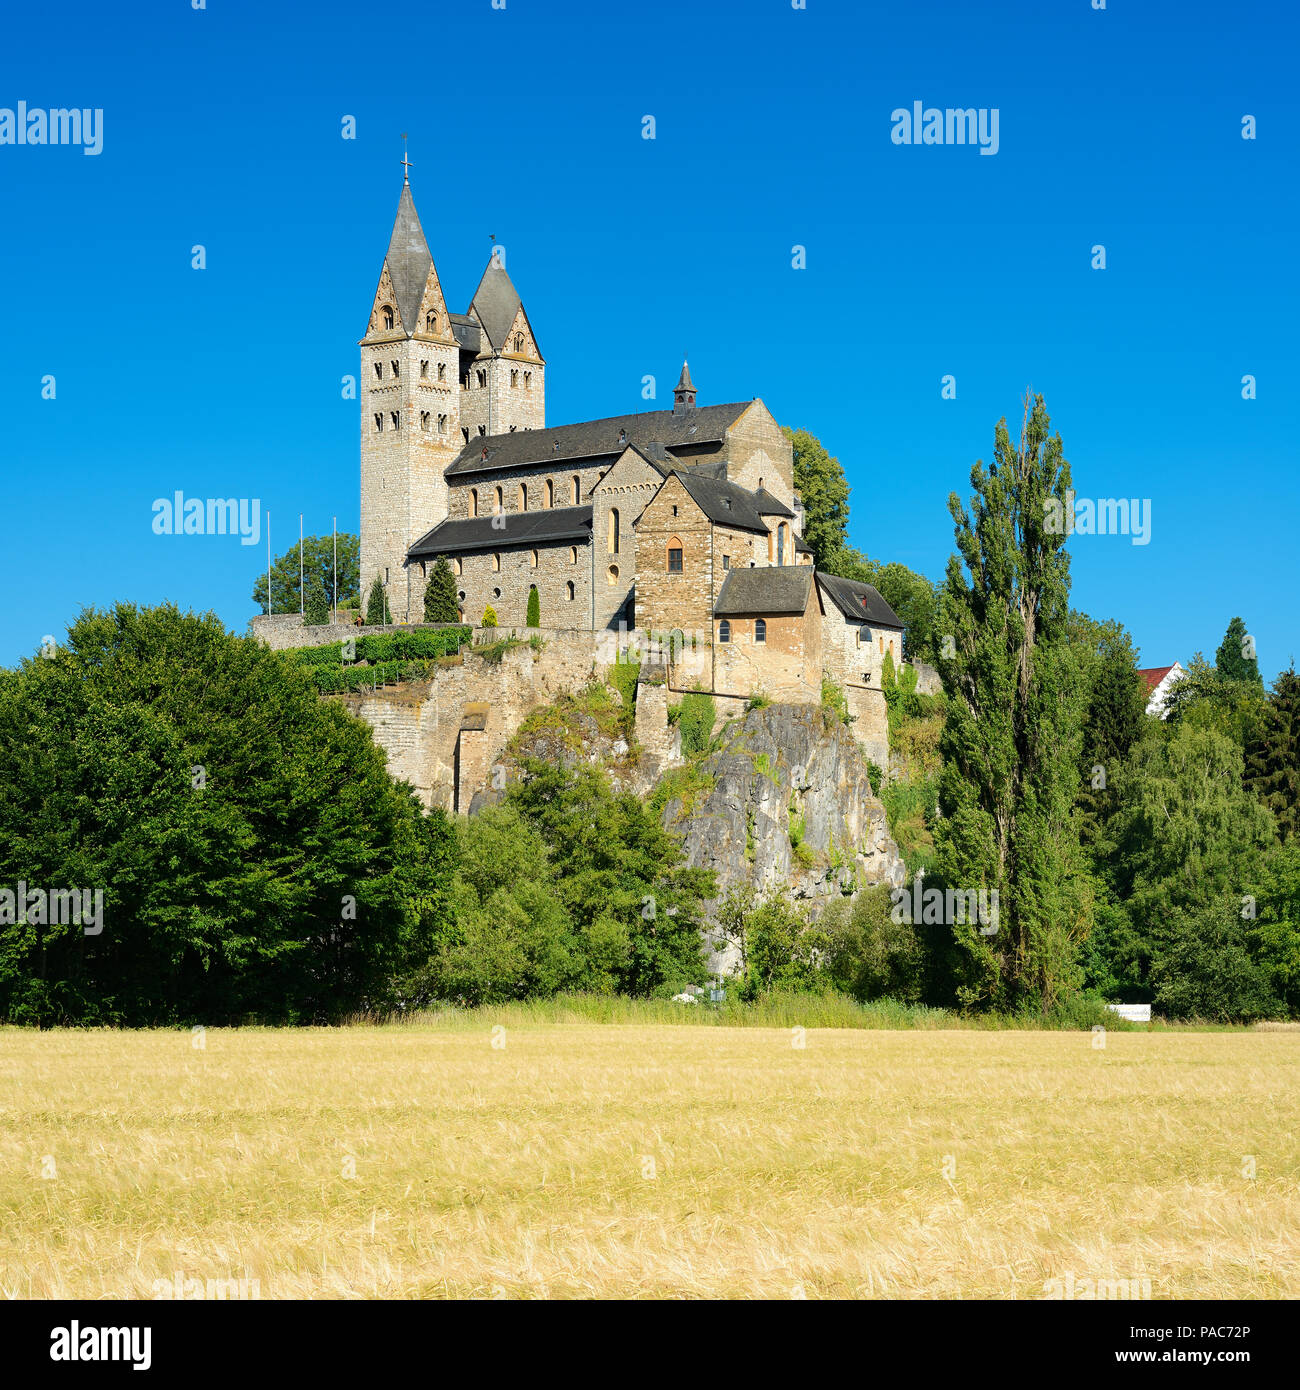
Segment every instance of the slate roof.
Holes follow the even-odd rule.
[[[680,376],[675,390],[680,391],[684,390],[694,393],[696,390],[690,375],[688,362],[684,359]]]
[[[795,549],[797,553],[802,553],[809,554],[813,553],[809,547],[801,536],[796,535],[795,540]]]
[[[748,401],[700,407],[687,411],[664,410],[612,417],[537,430],[526,430],[471,439],[445,471],[446,477],[557,462],[569,463],[619,455],[629,443],[644,449],[655,442],[670,448],[723,441],[726,431],[753,402]],[[484,445],[488,453],[486,460],[481,457]],[[620,432],[626,436],[620,443]]]
[[[758,495],[723,478],[717,478],[699,475],[694,468],[685,467],[674,470],[675,475],[710,521],[737,529],[767,534],[768,528],[764,521]]]
[[[823,592],[844,615],[853,619],[866,621],[874,625],[902,629],[903,623],[888,604],[873,586],[818,572],[817,578]]]
[[[467,315],[448,313],[453,335],[459,347],[465,350],[481,353],[483,335],[481,325]]]
[[[525,512],[508,512],[503,514],[505,528],[493,528],[493,515],[445,520],[414,542],[408,552],[408,557],[417,558],[474,551],[503,549],[515,546],[548,544],[563,541],[590,541],[592,525],[592,506],[580,506]]]
[[[759,513],[764,516],[774,515],[793,519],[794,514],[792,510],[782,503],[773,495],[765,489],[754,490],[753,496],[757,499]]]
[[[386,257],[386,261],[395,292],[402,328],[409,334],[415,331],[418,312],[430,269],[434,264],[408,185],[404,183]]]
[[[489,261],[471,302],[470,310],[477,317],[492,348],[498,352],[503,350],[508,332],[523,303],[504,266],[494,258]]]
[[[811,594],[812,567],[808,566],[770,566],[729,570],[714,607],[714,616],[719,617],[753,614],[800,614],[806,611]]]

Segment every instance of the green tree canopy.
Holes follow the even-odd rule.
[[[1300,840],[1300,680],[1293,666],[1278,676],[1247,745],[1245,770],[1247,784],[1273,814],[1282,841]]]
[[[455,623],[459,621],[459,603],[455,577],[445,556],[439,556],[430,574],[424,596],[424,622],[429,623]]]
[[[804,511],[803,538],[813,553],[815,564],[820,567],[825,557],[844,545],[849,517],[849,486],[840,462],[830,455],[818,438],[806,430],[783,427],[783,432],[793,447],[793,468],[794,490],[800,493]]]
[[[1072,478],[1059,434],[1053,436],[1042,396],[1027,404],[1019,442],[1013,443],[1003,418],[996,428],[993,464],[976,463],[971,473],[971,513],[954,493],[949,500],[960,557],[950,558],[939,627],[953,638],[954,655],[938,660],[947,700],[936,846],[943,880],[957,889],[998,891],[1000,922],[996,935],[984,936],[973,923],[953,926],[972,967],[960,998],[990,997],[1007,1004],[1028,998],[1047,1006],[1075,985],[1078,944],[1088,931],[1089,915],[1084,866],[1072,810],[1077,788],[1082,705],[1077,662],[1068,634],[1069,563],[1064,532],[1048,528],[1049,499],[1062,506]]]
[[[444,816],[424,814],[410,787],[393,783],[368,728],[333,701],[321,701],[307,669],[256,640],[231,636],[215,617],[121,604],[109,611],[85,611],[71,628],[66,647],[0,674],[0,885],[103,889],[102,933],[30,920],[0,930],[0,1018],[28,1022],[156,1024],[330,1019],[383,1000],[390,975],[425,957],[446,913],[453,843]]]
[[[1245,623],[1241,617],[1235,616],[1231,620],[1216,654],[1215,668],[1221,676],[1228,680],[1250,682],[1262,690],[1263,682],[1255,655],[1253,640],[1247,632]]]
[[[376,574],[367,597],[365,616],[366,624],[372,626],[391,624],[391,613],[383,584]]]
[[[303,543],[303,569],[309,595],[312,583],[319,582],[329,608],[345,598],[357,595],[359,586],[359,540],[354,534],[340,533],[337,537],[337,568],[338,578],[337,599],[334,584],[334,538],[333,534],[305,537]],[[300,575],[299,548],[297,542],[273,562],[271,573],[273,613],[295,613],[300,611]],[[266,613],[267,575],[263,568],[255,580],[251,598],[262,613]]]

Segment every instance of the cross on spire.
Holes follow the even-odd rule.
[[[407,139],[407,133],[403,132],[402,136],[404,147],[404,156],[401,162],[404,167],[404,183],[409,185],[409,168],[413,166],[413,162],[409,161],[406,145]]]

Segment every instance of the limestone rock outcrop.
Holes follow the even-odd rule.
[[[773,704],[750,712],[723,727],[720,747],[694,767],[680,794],[669,796],[663,811],[664,823],[682,836],[688,863],[716,871],[720,901],[732,889],[750,884],[761,898],[781,893],[817,912],[835,897],[877,884],[902,885],[907,874],[899,851],[888,831],[884,807],[871,787],[867,762],[850,730],[820,706]],[[726,952],[715,958],[712,968],[726,970],[734,964]]]

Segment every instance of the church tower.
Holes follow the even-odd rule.
[[[544,363],[522,301],[506,270],[504,247],[496,247],[472,300],[467,318],[480,328],[478,355],[463,357],[461,423],[465,438],[545,428]]]
[[[394,621],[420,621],[425,584],[417,569],[410,575],[403,565],[409,544],[448,515],[448,489],[443,472],[463,446],[458,346],[434,263],[413,202],[408,171],[361,350],[361,513],[360,568],[362,609],[375,576],[383,582]]]

